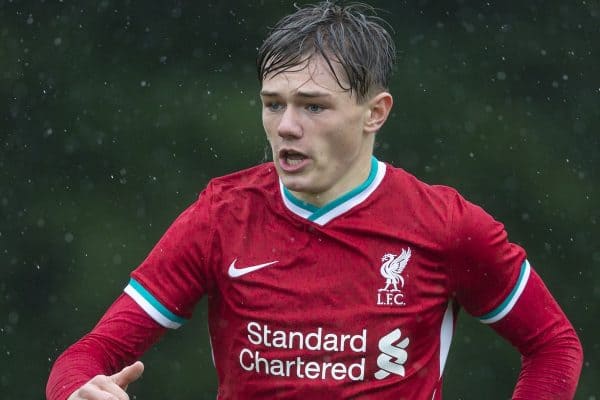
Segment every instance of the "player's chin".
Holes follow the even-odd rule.
[[[296,177],[287,177],[284,175],[280,175],[280,178],[284,186],[289,190],[297,192],[303,192],[306,190],[306,186]]]
[[[284,173],[280,174],[280,178],[283,184],[287,189],[295,192],[310,193],[313,186],[310,179],[306,176],[303,176],[299,174],[290,174]]]

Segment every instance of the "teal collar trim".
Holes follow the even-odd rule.
[[[321,207],[317,207],[311,204],[301,200],[296,197],[286,188],[280,183],[282,195],[285,204],[291,211],[304,218],[322,225],[352,208],[366,199],[372,193],[382,180],[385,173],[385,165],[372,156],[370,173],[366,180],[359,186]]]

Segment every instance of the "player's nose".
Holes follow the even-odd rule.
[[[299,120],[300,116],[299,116],[297,111],[292,107],[288,106],[283,113],[280,120],[277,128],[277,132],[280,137],[285,138],[298,138],[302,136],[302,128]]]

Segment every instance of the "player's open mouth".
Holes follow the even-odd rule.
[[[288,172],[293,172],[299,170],[305,166],[309,161],[307,156],[299,152],[292,150],[281,150],[279,153],[279,158],[280,164],[283,169]]]

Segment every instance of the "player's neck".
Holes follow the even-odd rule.
[[[358,164],[356,169],[354,169],[344,176],[347,179],[342,179],[325,191],[318,193],[301,192],[293,191],[288,189],[293,196],[300,200],[316,207],[320,208],[336,200],[360,186],[368,179],[371,173],[373,156],[369,154],[369,157],[364,161]]]

